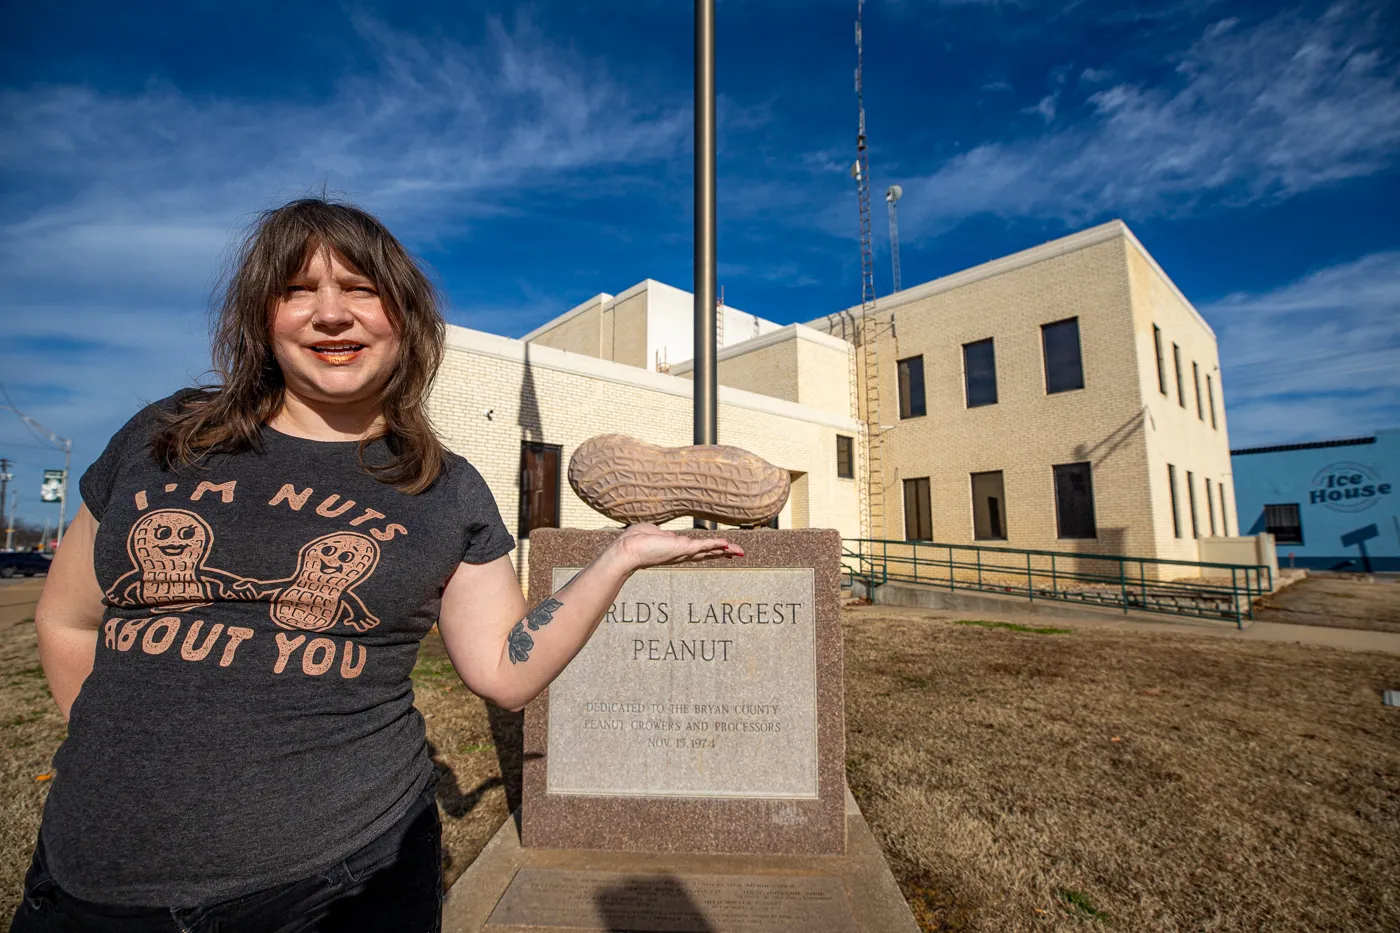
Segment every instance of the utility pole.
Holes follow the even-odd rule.
[[[71,462],[71,440],[60,436],[11,405],[0,405],[0,408],[6,409],[12,412],[30,427],[44,434],[51,444],[64,452],[64,463],[60,488],[59,515],[57,534],[57,544],[61,545],[65,524],[68,484]]]
[[[13,517],[16,506],[15,501],[16,493],[11,493],[8,502],[8,514],[10,518],[9,522],[5,527],[5,550],[8,551],[12,550],[13,542]]]
[[[8,484],[12,477],[10,470],[12,463],[8,458],[0,458],[0,527],[8,529],[12,526],[12,511],[9,507]],[[7,539],[6,550],[9,550],[9,543]]]

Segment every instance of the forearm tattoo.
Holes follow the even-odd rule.
[[[527,661],[535,642],[526,630],[535,631],[551,622],[555,612],[564,605],[559,601],[551,597],[546,599],[528,614],[525,618],[514,625],[508,636],[508,643],[510,659],[513,664]]]

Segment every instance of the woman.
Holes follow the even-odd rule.
[[[220,386],[183,392],[143,410],[118,433],[80,482],[83,504],[56,557],[36,613],[41,659],[52,693],[70,723],[13,930],[437,930],[440,920],[439,827],[423,720],[415,710],[409,677],[421,638],[436,621],[454,666],[469,689],[504,708],[519,709],[540,693],[582,647],[629,574],[643,567],[742,554],[723,539],[688,539],[645,525],[631,527],[569,585],[528,613],[507,554],[514,546],[484,481],[466,460],[442,449],[423,408],[442,353],[444,327],[430,283],[396,239],[373,217],[351,206],[307,198],[265,213],[245,242],[225,289],[213,347]]]

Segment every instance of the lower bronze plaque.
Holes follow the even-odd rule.
[[[501,933],[521,929],[600,931],[632,931],[636,933],[856,933],[854,919],[840,877],[823,875],[784,876],[639,874],[521,868],[489,918],[484,933]]]

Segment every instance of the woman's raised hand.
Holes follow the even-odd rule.
[[[745,556],[741,548],[722,538],[687,537],[664,530],[653,524],[644,523],[630,526],[612,543],[611,548],[629,572],[650,567]]]

